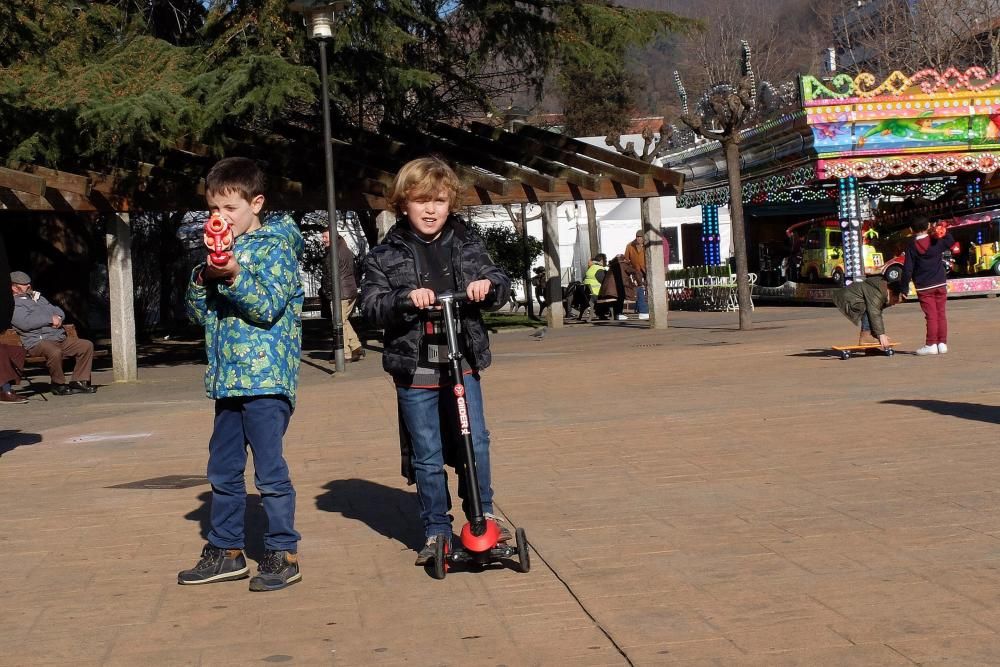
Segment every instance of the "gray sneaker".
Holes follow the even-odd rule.
[[[279,551],[267,550],[258,565],[258,574],[250,580],[249,591],[259,592],[279,590],[297,582],[302,578],[296,553],[285,551]]]
[[[203,549],[199,562],[192,568],[178,573],[178,584],[185,585],[195,585],[242,579],[249,577],[249,569],[244,555],[241,549],[226,549],[207,544]]]
[[[415,566],[425,566],[434,559],[436,545],[439,539],[449,539],[448,536],[438,534],[427,537],[425,544],[418,553],[415,563]]]

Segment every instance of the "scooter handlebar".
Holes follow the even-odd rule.
[[[467,293],[463,292],[453,292],[450,291],[442,293],[436,295],[437,299],[434,304],[436,306],[442,305],[446,301],[451,301],[452,303],[459,304],[466,303],[470,301]]]

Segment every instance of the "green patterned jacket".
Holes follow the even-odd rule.
[[[194,268],[186,296],[187,311],[192,320],[204,327],[208,366],[205,377],[207,397],[215,399],[244,396],[285,395],[294,406],[299,371],[301,347],[301,315],[304,293],[299,272],[299,262],[304,246],[302,237],[294,221],[289,216],[270,216],[259,229],[236,238],[234,252],[241,269],[232,286],[217,281],[199,286],[195,281],[203,265]]]

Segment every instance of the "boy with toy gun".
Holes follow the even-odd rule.
[[[926,217],[918,215],[911,219],[910,226],[913,236],[906,247],[902,284],[904,290],[908,290],[909,282],[913,282],[921,308],[925,315],[926,327],[925,345],[915,351],[918,356],[933,355],[948,353],[948,326],[946,312],[947,288],[947,274],[943,257],[956,243],[943,220],[932,225]]]

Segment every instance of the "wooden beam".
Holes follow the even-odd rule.
[[[16,170],[0,167],[0,187],[6,187],[12,190],[22,192],[33,196],[40,197],[44,195],[46,187],[46,182],[44,178]]]
[[[416,135],[414,140],[406,145],[416,154],[440,154],[454,161],[476,166],[503,177],[520,181],[532,187],[546,191],[554,191],[558,185],[557,179],[522,167],[476,150],[470,149],[443,138],[424,135]],[[402,134],[402,128],[396,131]]]
[[[458,164],[456,171],[462,181],[469,182],[475,187],[481,188],[498,194],[502,196],[508,196],[513,188],[513,183],[509,180],[479,171]]]
[[[580,187],[592,190],[597,189],[601,175],[578,170],[543,157],[540,152],[529,147],[521,147],[515,146],[441,123],[437,123],[432,126],[432,130],[451,142],[464,147],[472,148],[521,165],[556,178],[562,178]]]
[[[69,192],[89,197],[92,185],[90,179],[85,176],[34,165],[17,165],[19,170],[25,171],[44,179],[47,188],[53,188],[65,192]]]
[[[473,121],[470,125],[472,133],[524,154],[534,154],[555,162],[559,162],[583,171],[594,176],[606,176],[636,188],[645,187],[647,175],[590,158],[575,152],[550,145],[529,137],[511,133],[500,128]]]
[[[632,171],[643,174],[648,174],[654,178],[670,185],[680,191],[683,185],[683,176],[678,173],[616,152],[598,147],[563,135],[529,126],[525,124],[519,128],[517,133],[561,149],[571,150],[587,157]]]

